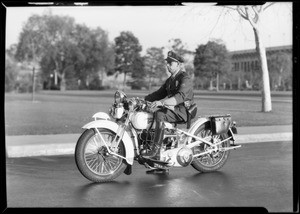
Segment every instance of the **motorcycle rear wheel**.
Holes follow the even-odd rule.
[[[208,154],[195,158],[191,164],[192,167],[201,172],[211,172],[216,171],[222,168],[226,162],[229,156],[230,152],[228,149],[227,151],[223,151],[213,152],[212,154]],[[217,139],[217,143],[229,137],[227,133],[219,135],[212,135],[210,124],[210,122],[207,122],[203,124],[192,134],[199,137],[204,138],[208,137],[209,138],[213,137],[213,138]],[[204,143],[203,143],[198,146],[193,148],[192,150],[193,150],[194,155],[199,153],[204,152],[208,145]],[[230,142],[231,141],[227,140],[220,145],[220,147],[225,148],[230,146]]]
[[[76,145],[75,152],[75,158],[76,164],[78,168],[82,175],[91,181],[96,182],[109,182],[113,180],[123,173],[127,165],[123,159],[115,155],[109,154],[105,145],[101,140],[101,139],[95,129],[86,129],[83,133],[78,140]],[[112,141],[115,137],[115,133],[108,129],[100,128],[102,129],[98,129],[105,141],[108,146],[110,145]],[[122,140],[119,145],[118,152],[116,152],[118,155],[125,156],[125,149]]]

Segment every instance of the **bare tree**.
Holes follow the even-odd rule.
[[[271,2],[273,3],[266,3],[262,5],[256,5],[234,6],[224,6],[227,8],[237,11],[239,15],[250,23],[253,29],[254,33],[256,46],[256,50],[258,54],[262,72],[262,111],[264,112],[268,112],[272,111],[271,95],[270,90],[269,74],[268,69],[266,53],[265,47],[262,40],[261,21],[261,17],[263,12],[275,2]]]

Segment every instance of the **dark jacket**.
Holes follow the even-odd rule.
[[[174,112],[179,115],[182,119],[186,121],[187,119],[187,112],[184,103],[185,101],[189,101],[193,102],[194,98],[193,88],[193,84],[191,79],[187,73],[183,71],[179,71],[174,78],[170,76],[160,88],[156,91],[150,94],[145,97],[145,100],[152,102],[154,101],[163,99],[167,97],[174,97],[178,103],[175,107]]]

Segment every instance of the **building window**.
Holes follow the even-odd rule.
[[[251,71],[250,70],[250,62],[248,60],[247,65],[247,72]]]
[[[259,71],[257,70],[259,70],[258,64],[258,60],[256,60],[255,63],[255,70]]]
[[[235,63],[234,64],[234,71],[239,71],[239,63],[237,62]]]

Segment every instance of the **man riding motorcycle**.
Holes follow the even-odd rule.
[[[154,143],[150,150],[146,150],[142,151],[142,155],[144,158],[155,159],[159,160],[160,149],[161,147],[164,135],[164,121],[172,123],[176,123],[181,122],[188,123],[188,127],[189,126],[191,118],[189,114],[189,110],[194,103],[193,83],[192,80],[183,68],[184,59],[180,56],[172,51],[169,51],[166,60],[165,58],[167,69],[171,74],[171,75],[160,88],[156,91],[146,96],[145,99],[147,101],[153,102],[151,108],[158,108],[154,115],[154,119],[156,123],[155,130],[155,134]]]

